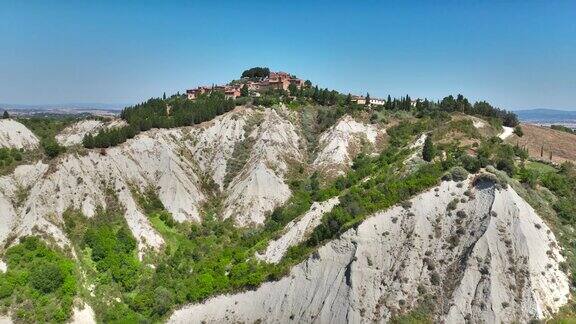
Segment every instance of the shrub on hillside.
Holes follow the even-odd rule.
[[[458,166],[456,166],[451,169],[450,169],[449,173],[451,174],[451,179],[454,181],[461,181],[465,180],[468,176],[468,171],[462,167]]]
[[[30,282],[33,287],[43,293],[49,293],[54,291],[62,285],[64,281],[64,276],[57,264],[42,262],[35,265],[30,274]]]
[[[460,162],[463,168],[467,170],[468,172],[472,173],[476,173],[480,170],[481,166],[480,160],[475,157],[466,154],[460,157]]]

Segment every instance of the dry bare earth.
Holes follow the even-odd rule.
[[[519,146],[527,148],[531,157],[545,160],[549,160],[550,152],[552,152],[552,161],[560,163],[566,161],[571,161],[576,162],[576,135],[544,127],[528,124],[522,124],[523,137],[519,137],[514,134],[505,141],[512,144],[518,143]],[[544,153],[542,159],[540,155],[542,146],[544,147]]]

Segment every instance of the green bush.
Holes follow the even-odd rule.
[[[511,177],[514,175],[515,171],[515,165],[513,160],[511,159],[499,159],[496,164],[497,169],[505,172]]]
[[[462,167],[458,166],[455,166],[449,170],[449,172],[451,175],[451,179],[454,181],[463,181],[467,179],[468,175],[468,171]]]
[[[45,139],[41,141],[41,145],[44,151],[48,157],[53,158],[66,151],[65,147],[62,146],[57,143],[55,139],[51,138],[49,139]]]
[[[460,163],[464,169],[471,173],[476,173],[480,170],[481,166],[480,160],[467,154],[460,157]]]
[[[53,263],[42,262],[35,265],[30,274],[29,280],[32,286],[36,289],[44,293],[49,293],[54,291],[62,285],[64,281],[64,275],[61,271],[58,265]]]

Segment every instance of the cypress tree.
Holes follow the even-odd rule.
[[[435,153],[435,149],[433,145],[432,140],[430,135],[428,135],[424,143],[422,155],[423,159],[428,162],[432,161],[434,157]]]
[[[7,110],[4,110],[3,117],[3,119],[6,119],[10,118],[9,114]]]

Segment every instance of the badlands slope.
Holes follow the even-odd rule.
[[[488,182],[474,185],[468,180],[460,184],[447,182],[414,198],[410,208],[395,207],[375,214],[359,226],[322,247],[308,259],[292,269],[290,275],[276,282],[266,283],[256,290],[234,295],[215,297],[201,304],[189,305],[175,312],[169,320],[178,323],[201,322],[251,322],[261,320],[269,322],[364,322],[389,320],[397,313],[415,308],[424,298],[439,297],[432,302],[441,305],[435,319],[450,322],[498,322],[525,321],[546,316],[568,301],[569,281],[559,267],[562,257],[553,234],[530,206],[510,188],[500,189]],[[298,114],[286,109],[254,109],[239,107],[232,111],[200,125],[173,129],[152,129],[114,148],[66,154],[51,161],[19,166],[13,173],[0,178],[0,247],[23,235],[42,234],[65,246],[69,243],[63,231],[62,213],[70,207],[79,209],[88,217],[94,217],[98,206],[106,207],[108,192],[113,191],[124,208],[127,222],[137,240],[140,253],[162,246],[164,242],[137,205],[132,192],[152,189],[177,221],[199,221],[204,203],[214,198],[222,199],[222,217],[234,219],[240,227],[263,224],[267,215],[290,198],[289,175],[302,168],[328,177],[349,170],[354,156],[364,149],[370,154],[380,146],[386,131],[382,126],[366,124],[345,116],[319,136],[319,147],[307,147]],[[287,225],[280,237],[271,241],[259,257],[264,262],[277,263],[290,247],[303,241],[320,222],[323,215],[339,203],[338,197],[314,204],[308,212]],[[1,124],[0,145],[34,147],[38,141],[24,126],[14,121]],[[57,137],[64,145],[75,145],[85,134],[107,125],[82,122],[68,128]],[[73,316],[81,321],[92,316],[88,307]],[[460,201],[455,211],[446,211],[453,199]],[[422,135],[412,147],[418,149],[426,138]]]
[[[48,235],[63,247],[69,243],[62,229],[62,213],[69,208],[79,209],[88,217],[94,216],[98,206],[106,207],[108,192],[113,191],[124,208],[127,222],[138,242],[141,253],[148,248],[159,248],[164,241],[138,207],[132,194],[133,190],[143,192],[152,187],[166,208],[177,221],[200,221],[200,209],[206,201],[215,195],[223,200],[223,217],[234,219],[239,226],[246,226],[264,223],[266,215],[289,199],[291,191],[285,179],[289,171],[303,165],[307,152],[306,144],[302,137],[297,115],[285,109],[252,109],[240,107],[231,112],[199,125],[174,129],[156,129],[143,133],[121,145],[104,150],[89,150],[84,154],[73,153],[61,156],[47,164],[41,161],[31,165],[20,165],[13,173],[0,178],[0,243],[13,242],[15,238],[35,233]],[[325,146],[338,146],[343,159],[348,161],[359,151],[346,142],[345,131],[374,141],[377,131],[374,126],[364,125],[345,116],[336,127],[327,131],[341,134],[332,140],[327,139],[318,150],[326,150]],[[97,121],[82,121],[65,129],[58,137],[58,141],[66,145],[77,144],[85,134],[103,127],[114,127],[114,123],[105,125]],[[12,120],[3,121],[4,136],[12,146],[33,145],[35,138],[24,126]],[[342,123],[355,127],[339,130]]]
[[[12,119],[0,119],[0,147],[33,149],[38,146],[39,142],[38,138],[27,128],[22,124]]]
[[[294,268],[289,275],[276,282],[266,283],[256,290],[233,295],[219,296],[200,304],[187,306],[175,312],[169,321],[173,323],[208,322],[308,322],[329,323],[386,321],[399,312],[415,308],[425,299],[440,306],[435,320],[451,323],[476,322],[496,323],[517,321],[524,322],[549,315],[568,301],[569,285],[567,277],[558,267],[563,258],[553,234],[530,206],[511,188],[499,189],[491,182],[484,181],[474,185],[468,180],[460,184],[447,182],[412,199],[410,208],[396,207],[377,213],[362,223],[358,228],[347,231],[342,237],[323,246],[311,257]],[[449,211],[447,207],[454,198],[459,201],[455,211]]]

